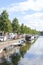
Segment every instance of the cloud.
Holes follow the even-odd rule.
[[[43,13],[34,13],[36,14],[27,15],[26,14],[23,18],[25,22],[25,24],[34,29],[41,30],[43,30],[43,21],[42,16],[43,18]]]
[[[9,15],[14,16],[12,14],[16,15],[15,14],[15,12],[25,14],[24,16],[22,15],[21,17],[20,14],[18,18],[23,20],[21,21],[24,22],[24,23],[32,28],[36,28],[38,30],[43,30],[43,0],[27,0],[23,2],[13,3],[6,6],[8,7],[2,7],[0,8],[0,12],[2,12],[2,10],[6,9],[9,14]],[[26,12],[30,10],[34,12],[35,10],[35,13],[31,14],[30,14]],[[31,13],[31,12],[30,11],[30,13]],[[26,13],[27,13],[27,14],[26,15]]]
[[[14,12],[22,11],[20,12],[26,11],[31,9],[37,11],[41,11],[39,10],[43,9],[43,0],[25,0],[27,1],[17,3],[13,3],[7,6],[8,7],[3,7],[3,8],[8,10],[9,12],[13,12],[16,11]]]
[[[23,11],[21,12],[26,11],[32,9],[32,10],[39,11],[42,9],[43,9],[43,0],[35,0],[37,1],[32,0],[28,0],[23,2],[17,3],[15,3],[11,4],[9,8],[8,7],[8,11],[10,7],[10,11],[17,11],[15,12],[19,11]]]

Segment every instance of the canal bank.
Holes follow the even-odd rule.
[[[33,43],[35,39],[36,40],[37,39],[37,36],[36,37],[34,35],[32,36],[32,35],[26,35],[25,38],[20,38],[20,39],[13,40],[11,39],[11,40],[7,40],[8,41],[0,42],[0,54],[4,48],[11,46],[11,45],[22,45],[22,43],[24,43],[24,42]],[[20,41],[21,40],[21,41]],[[33,42],[32,42],[33,41]]]
[[[12,50],[14,47],[19,46],[25,46],[25,44],[29,43],[27,44],[32,44],[28,42],[30,40],[26,41],[28,40],[25,40],[25,38],[21,38],[21,39],[12,40],[1,42],[0,43],[0,58],[1,58],[6,55],[4,53],[3,51],[6,51],[4,52]],[[37,40],[36,39],[35,40],[33,35],[33,39],[35,41],[31,43],[33,43]],[[9,55],[13,53],[12,52],[10,53],[9,54]],[[30,38],[30,37],[29,36],[29,38]],[[31,41],[32,41],[32,40],[31,39]],[[1,56],[1,54],[2,54],[2,55]]]

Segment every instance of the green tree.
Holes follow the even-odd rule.
[[[39,32],[33,29],[32,30],[32,34],[39,34]]]
[[[12,31],[12,27],[11,22],[9,19],[8,14],[5,9],[1,14],[0,17],[0,30],[6,32],[11,32]]]
[[[20,27],[19,22],[17,18],[14,18],[12,22],[13,33],[14,32],[20,33]]]
[[[21,28],[21,32],[22,34],[25,33],[24,28],[24,24],[22,22]]]
[[[24,33],[27,33],[28,35],[29,31],[29,29],[25,24],[24,29]]]
[[[24,28],[24,33],[29,34],[31,34],[31,28],[30,28],[25,25]]]

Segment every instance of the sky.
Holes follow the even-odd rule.
[[[43,0],[1,0],[0,3],[0,15],[3,10],[7,10],[7,11],[9,15],[9,19],[10,17],[11,21],[16,17],[18,18],[20,24],[24,23],[24,25],[28,25],[26,26],[33,28],[31,29],[35,29],[39,31],[43,31]]]

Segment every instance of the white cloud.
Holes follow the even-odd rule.
[[[28,0],[23,2],[17,3],[15,3],[11,5],[8,9],[10,8],[10,11],[26,11],[30,9],[37,11],[41,11],[39,10],[43,9],[43,0],[35,0],[37,1],[32,0]]]
[[[43,13],[38,12],[38,11],[43,10],[43,0],[35,0],[37,1],[33,0],[27,0],[23,2],[15,3],[11,4],[6,7],[4,7],[0,8],[0,12],[1,11],[4,9],[6,9],[7,10],[9,14],[11,14],[15,12],[20,12],[24,14],[25,14],[25,11],[27,11],[31,9],[32,10],[37,11],[37,13],[29,15],[30,14],[23,16],[22,17],[23,21],[26,21],[24,23],[31,27],[32,28],[36,28],[37,30],[41,30],[39,29],[43,30],[43,19],[40,19],[43,17]],[[13,15],[12,14],[12,16],[13,16]],[[18,18],[19,18],[19,17],[18,16]]]
[[[14,3],[7,6],[9,7],[4,7],[4,9],[6,9],[10,12],[12,12],[17,11],[15,12],[22,11],[20,12],[26,11],[30,9],[37,11],[41,11],[39,10],[43,9],[43,0],[35,0],[37,1],[31,0],[27,0],[27,1],[16,3]]]
[[[24,21],[26,21],[25,24],[34,29],[41,30],[43,30],[43,20],[40,18],[43,17],[43,13],[34,13],[36,14],[26,15],[23,17]]]
[[[43,16],[43,13],[37,13],[33,14],[24,16],[25,17],[23,18],[28,20],[28,18],[31,19],[29,18],[34,18],[35,19],[36,18],[37,19]]]

